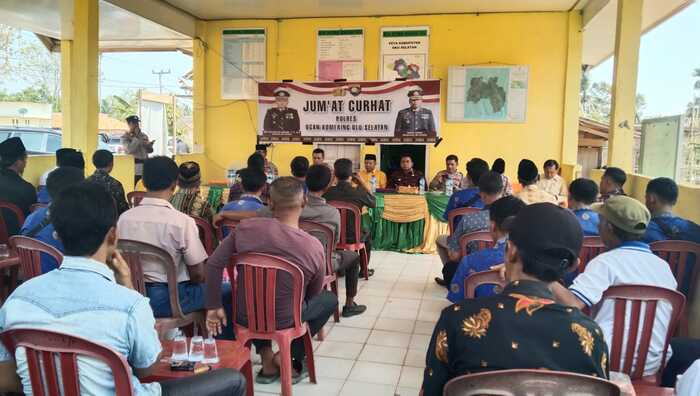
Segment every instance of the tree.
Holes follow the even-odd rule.
[[[580,98],[580,113],[585,117],[599,122],[606,123],[610,123],[611,108],[612,102],[611,85],[605,82],[598,82],[591,84],[589,74],[584,71],[581,81]],[[637,93],[635,108],[635,123],[641,122],[643,112],[646,106],[646,101],[644,95]]]
[[[138,113],[137,108],[138,104],[137,93],[131,90],[127,90],[122,93],[122,95],[111,95],[102,99],[100,105],[100,112],[107,114],[111,117],[116,119],[123,120],[127,117]]]
[[[60,59],[58,54],[49,52],[39,40],[33,34],[5,25],[0,24],[0,74],[3,78],[0,82],[7,81],[20,82],[26,84],[27,88],[47,93],[40,95],[35,100],[41,100],[40,103],[52,103],[55,112],[60,110]]]

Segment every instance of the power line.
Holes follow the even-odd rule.
[[[165,74],[171,74],[171,70],[169,69],[166,71],[165,72],[162,68],[161,70],[157,72],[154,70],[152,70],[152,74],[158,75],[158,77],[159,85],[158,83],[159,89],[159,93],[162,93],[162,87],[163,89],[162,80],[162,76]]]

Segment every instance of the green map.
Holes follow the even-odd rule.
[[[505,120],[507,115],[507,88],[509,87],[510,73],[510,69],[506,67],[500,68],[488,67],[490,68],[471,68],[466,71],[466,83],[465,118],[470,119],[495,120]]]

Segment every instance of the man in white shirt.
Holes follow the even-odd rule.
[[[651,215],[644,205],[632,198],[624,196],[613,196],[604,203],[592,207],[600,216],[599,230],[601,237],[608,250],[589,262],[584,272],[574,279],[573,284],[567,289],[558,283],[554,283],[551,287],[558,301],[564,304],[581,308],[590,307],[600,302],[603,294],[609,287],[625,284],[640,284],[676,290],[677,284],[668,264],[653,253],[647,244],[640,241],[645,232]],[[654,375],[662,365],[661,359],[671,315],[671,305],[662,301],[657,307],[656,317],[652,332],[652,337],[643,375]],[[614,317],[614,303],[606,300],[594,318],[603,331],[606,340],[611,346]],[[669,347],[667,358],[672,354]],[[629,323],[629,313],[626,323]]]
[[[204,281],[204,263],[208,257],[200,239],[198,229],[193,218],[175,209],[168,201],[174,193],[179,170],[177,165],[172,159],[162,156],[148,158],[144,163],[143,180],[147,193],[139,205],[123,213],[119,218],[117,228],[119,238],[144,242],[164,249],[172,256],[176,269],[179,297],[182,310],[185,314],[204,309],[205,296]],[[169,297],[167,275],[159,264],[146,262],[143,266],[146,289],[155,317],[172,317]],[[232,303],[230,284],[224,284],[222,300],[227,313],[231,312],[230,308]],[[234,338],[230,326],[224,332],[223,338]]]

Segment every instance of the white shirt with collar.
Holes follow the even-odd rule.
[[[201,242],[198,229],[193,218],[177,210],[167,200],[145,197],[139,205],[123,213],[120,217],[117,224],[117,231],[119,239],[128,239],[148,243],[168,251],[172,257],[177,268],[177,282],[189,281],[189,276],[185,266],[193,266],[205,261],[208,256]],[[167,274],[160,269],[160,265],[144,263],[144,275],[146,282],[167,283]]]
[[[640,242],[627,242],[616,248],[601,254],[588,263],[583,273],[576,277],[569,289],[576,296],[585,304],[590,307],[598,303],[607,289],[612,286],[628,284],[640,284],[676,290],[677,282],[667,262],[652,253],[647,244]],[[651,375],[659,370],[667,331],[671,316],[671,304],[662,301],[657,307],[655,322],[652,331],[652,337],[643,375]],[[608,299],[600,308],[595,319],[603,331],[609,348],[611,347],[614,317],[614,302]],[[625,324],[625,335],[629,327],[629,319],[630,313],[628,308]],[[642,307],[640,324],[644,317],[644,312]],[[670,346],[667,356],[668,360],[672,352]],[[623,351],[627,341],[627,336],[623,341]]]

